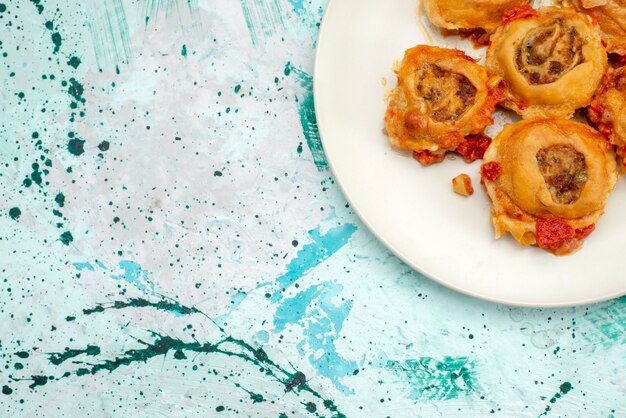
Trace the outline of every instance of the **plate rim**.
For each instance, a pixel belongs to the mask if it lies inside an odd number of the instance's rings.
[[[373,227],[360,210],[345,187],[344,183],[337,173],[333,159],[326,151],[326,144],[328,140],[320,117],[321,113],[319,109],[320,104],[319,95],[318,69],[320,65],[322,50],[320,46],[327,26],[328,18],[331,13],[336,0],[328,0],[321,22],[316,42],[314,62],[313,83],[314,106],[318,130],[327,161],[333,175],[342,193],[346,198],[359,219],[376,238],[393,254],[403,262],[426,278],[457,292],[480,300],[511,307],[536,308],[566,308],[594,304],[618,298],[626,294],[626,289],[608,295],[565,302],[544,303],[538,302],[524,302],[503,298],[488,296],[454,284],[441,277],[431,273],[425,268],[417,264],[406,256]]]

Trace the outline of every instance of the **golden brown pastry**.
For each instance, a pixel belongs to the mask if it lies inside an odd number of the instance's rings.
[[[600,132],[607,136],[612,144],[616,146],[623,173],[626,166],[626,67],[622,67],[618,69],[610,69],[607,73],[601,87],[598,91],[588,110],[588,117],[596,126]]]
[[[575,110],[589,104],[608,66],[606,53],[602,44],[598,24],[592,24],[589,18],[572,10],[553,7],[545,7],[534,12],[531,8],[524,14],[520,14],[500,27],[491,38],[491,44],[487,52],[486,66],[491,74],[502,79],[505,87],[505,100],[503,105],[513,110],[526,119],[557,118],[570,118]]]
[[[533,121],[525,120],[508,126],[496,137],[484,155],[485,162],[481,168],[482,182],[492,203],[491,217],[497,239],[508,231],[521,245],[536,245],[557,255],[571,254],[582,246],[583,239],[593,231],[595,224],[603,213],[606,201],[617,180],[615,156],[611,146],[605,137],[588,126],[574,121],[550,119]]]
[[[430,21],[436,26],[443,29],[454,30],[460,30],[483,29],[488,32],[492,32],[502,23],[502,16],[505,11],[512,8],[527,5],[530,0],[424,0],[424,6]]]
[[[397,86],[387,97],[388,106],[385,116],[386,129],[391,143],[395,146],[404,149],[414,151],[415,158],[425,165],[441,161],[444,157],[447,151],[452,151],[465,141],[466,136],[479,133],[487,126],[493,123],[491,115],[498,100],[497,88],[491,89],[486,70],[461,51],[422,45],[406,50],[405,56],[397,72]]]
[[[587,14],[597,21],[601,29],[606,46],[608,52],[622,55],[626,55],[626,0],[571,0],[571,4],[577,11]]]

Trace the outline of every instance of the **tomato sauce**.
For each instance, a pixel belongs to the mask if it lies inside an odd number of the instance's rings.
[[[495,162],[489,162],[481,165],[481,174],[483,178],[492,181],[496,180],[500,176],[501,172],[501,167],[499,163]]]
[[[482,159],[487,148],[490,144],[492,140],[489,136],[482,134],[471,135],[467,136],[464,141],[459,144],[456,149],[456,152],[462,156],[466,162],[470,163],[478,159]]]
[[[538,12],[529,5],[525,5],[523,6],[516,6],[509,9],[504,12],[502,16],[502,24],[504,25],[512,21],[523,18],[531,16],[538,16]]]

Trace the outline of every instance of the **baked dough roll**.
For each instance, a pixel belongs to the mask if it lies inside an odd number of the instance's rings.
[[[491,38],[491,44],[487,52],[486,66],[491,74],[502,78],[505,88],[505,100],[503,105],[513,110],[526,119],[557,118],[570,118],[575,110],[589,104],[608,66],[606,52],[602,44],[598,26],[591,23],[589,18],[570,9],[551,7],[545,7],[535,11],[529,8],[526,13],[500,27]]]
[[[584,239],[594,230],[595,224],[603,213],[606,201],[618,178],[615,157],[612,147],[605,137],[588,126],[574,121],[549,119],[545,120],[525,120],[506,126],[487,149],[481,169],[482,183],[492,203],[491,217],[497,239],[508,232],[523,246],[536,245],[557,255],[571,254],[581,247]]]
[[[388,104],[385,116],[386,130],[392,145],[404,149],[414,151],[414,156],[422,164],[426,165],[441,161],[445,156],[446,152],[455,150],[469,135],[478,134],[487,126],[493,123],[491,115],[499,98],[497,85],[491,90],[486,70],[461,51],[424,45],[420,45],[406,51],[404,58],[399,68],[395,71],[397,76],[397,87],[388,93],[386,100]]]
[[[616,53],[622,55],[626,55],[626,0],[571,0],[571,4],[577,11],[587,14],[597,21],[602,31],[602,35],[605,42],[607,51],[611,53]]]
[[[588,109],[588,116],[591,122],[595,124],[598,130],[609,138],[610,142],[616,147],[623,173],[626,167],[626,67],[622,67],[614,70],[609,69],[601,86]]]
[[[529,0],[424,0],[424,7],[430,21],[436,26],[443,29],[454,30],[462,30],[483,29],[487,32],[492,32],[501,24],[503,13],[507,10],[516,7],[520,7],[528,4]]]

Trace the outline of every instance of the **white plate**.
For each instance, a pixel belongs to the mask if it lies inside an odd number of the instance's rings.
[[[314,84],[317,119],[327,158],[344,193],[365,224],[395,254],[418,271],[446,286],[476,297],[506,304],[539,307],[568,306],[596,302],[626,294],[626,278],[621,268],[626,250],[626,215],[619,209],[626,207],[626,192],[623,180],[619,182],[596,229],[578,253],[565,257],[556,257],[535,247],[521,247],[509,235],[495,241],[489,215],[490,204],[479,183],[480,160],[470,165],[459,159],[424,168],[408,155],[392,150],[383,131],[384,91],[396,84],[391,68],[394,60],[401,59],[405,50],[417,44],[427,43],[428,33],[432,34],[434,44],[452,47],[461,46],[473,57],[484,56],[484,49],[476,50],[456,37],[441,38],[430,26],[425,33],[419,22],[425,23],[425,17],[417,18],[415,0],[331,0],[322,23],[317,48]],[[475,193],[471,198],[465,198],[452,193],[451,179],[463,171],[472,177]],[[382,76],[390,81],[385,88],[381,83]],[[488,132],[497,133],[500,126],[495,126]]]

